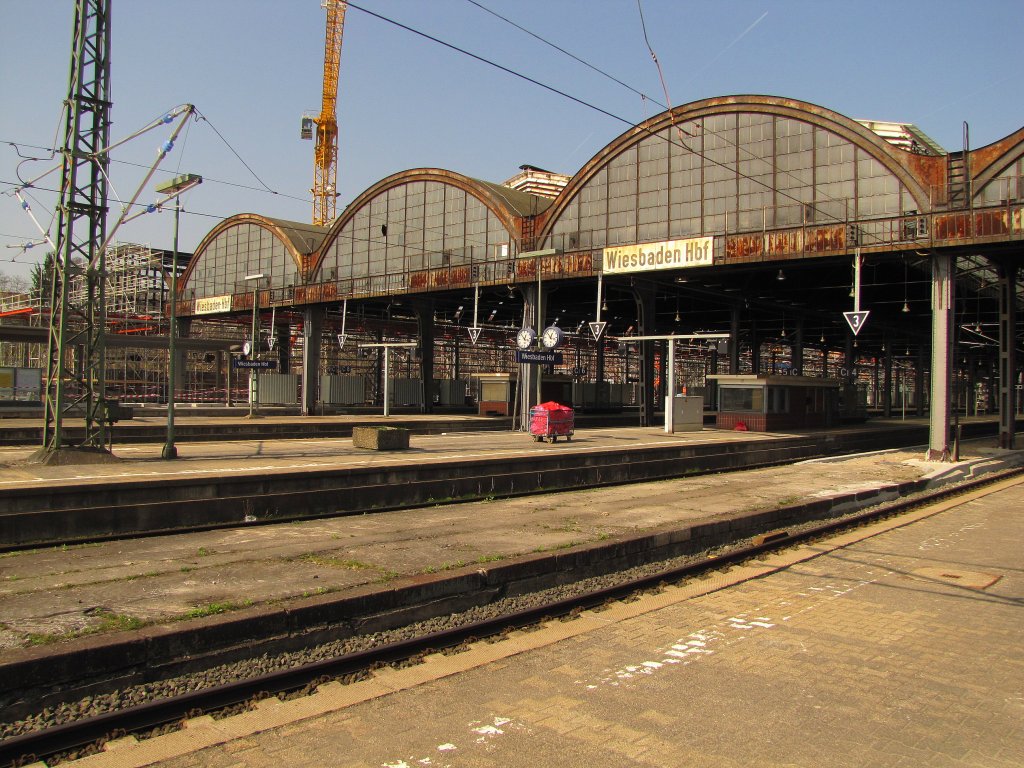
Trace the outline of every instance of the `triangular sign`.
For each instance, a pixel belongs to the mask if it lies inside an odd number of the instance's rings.
[[[858,335],[866,322],[870,311],[866,310],[860,311],[851,311],[843,313],[846,320],[854,335]]]
[[[339,348],[343,348],[346,340],[346,334],[338,333],[337,338],[339,344]]]
[[[479,327],[468,327],[467,330],[468,330],[471,341],[474,345],[476,344],[483,328]]]
[[[600,340],[601,336],[603,333],[607,324],[607,321],[592,321],[588,323],[588,325],[596,341]]]

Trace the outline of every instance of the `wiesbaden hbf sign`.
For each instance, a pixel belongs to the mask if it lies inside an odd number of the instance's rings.
[[[647,271],[661,269],[673,269],[713,265],[713,237],[701,237],[682,240],[678,240],[610,247],[603,248],[604,273],[617,273]]]

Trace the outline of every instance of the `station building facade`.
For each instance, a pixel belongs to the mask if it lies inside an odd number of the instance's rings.
[[[540,373],[536,365],[515,364],[515,332],[522,327],[565,329],[562,362],[540,368],[583,385],[634,385],[642,423],[649,423],[656,403],[664,399],[665,368],[699,360],[698,374],[760,373],[769,354],[772,372],[804,374],[811,359],[815,375],[851,378],[866,359],[885,382],[880,404],[888,411],[894,402],[893,367],[911,377],[917,410],[926,403],[947,421],[954,380],[987,381],[989,401],[1005,416],[1001,428],[1012,442],[1017,384],[1016,335],[1024,185],[1024,129],[981,149],[944,150],[913,125],[858,121],[812,104],[779,97],[737,96],[702,100],[661,113],[616,137],[574,175],[533,193],[439,169],[414,169],[383,178],[352,201],[329,228],[243,213],[220,222],[202,241],[179,287],[178,313],[186,325],[238,322],[257,312],[262,327],[271,319],[282,371],[296,374],[306,413],[323,403],[324,376],[353,374],[391,340],[415,340],[418,353],[406,359],[407,379],[420,382],[419,406],[429,409],[436,380],[456,381],[472,370],[507,370],[521,381],[520,413],[543,392],[528,382]],[[696,337],[710,330],[729,334],[728,344],[689,346],[688,362],[665,358],[664,336]],[[842,316],[851,304],[853,272],[871,317],[855,335]],[[953,354],[958,328],[973,316],[970,366],[964,372]],[[703,248],[702,258],[681,262],[664,259],[665,251]],[[597,340],[587,323],[603,318],[608,330]]]

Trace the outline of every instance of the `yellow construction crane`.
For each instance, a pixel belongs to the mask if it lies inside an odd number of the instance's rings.
[[[336,111],[340,58],[345,13],[347,6],[346,0],[322,0],[321,6],[327,10],[321,114],[315,118],[308,115],[303,117],[301,135],[305,139],[312,139],[314,124],[316,128],[316,138],[314,154],[313,214],[313,225],[328,226],[335,219],[337,191],[337,126]]]

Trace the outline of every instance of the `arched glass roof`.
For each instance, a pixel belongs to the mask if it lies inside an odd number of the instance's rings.
[[[522,218],[542,212],[552,201],[439,169],[415,169],[386,178],[366,191],[337,219],[311,272],[311,282],[339,283],[341,294],[390,293],[470,282],[471,277],[515,256]]]
[[[820,107],[792,100],[757,95],[702,100],[662,114],[619,136],[576,174],[554,205],[543,231],[543,246],[570,250],[819,224],[835,224],[915,213],[929,208],[929,194],[912,171],[916,156],[892,145],[860,123]]]
[[[182,297],[192,299],[243,293],[253,288],[244,279],[247,275],[264,274],[269,278],[261,287],[282,288],[302,284],[303,266],[322,244],[327,233],[326,228],[247,213],[233,216],[220,223],[203,239],[182,279]]]

